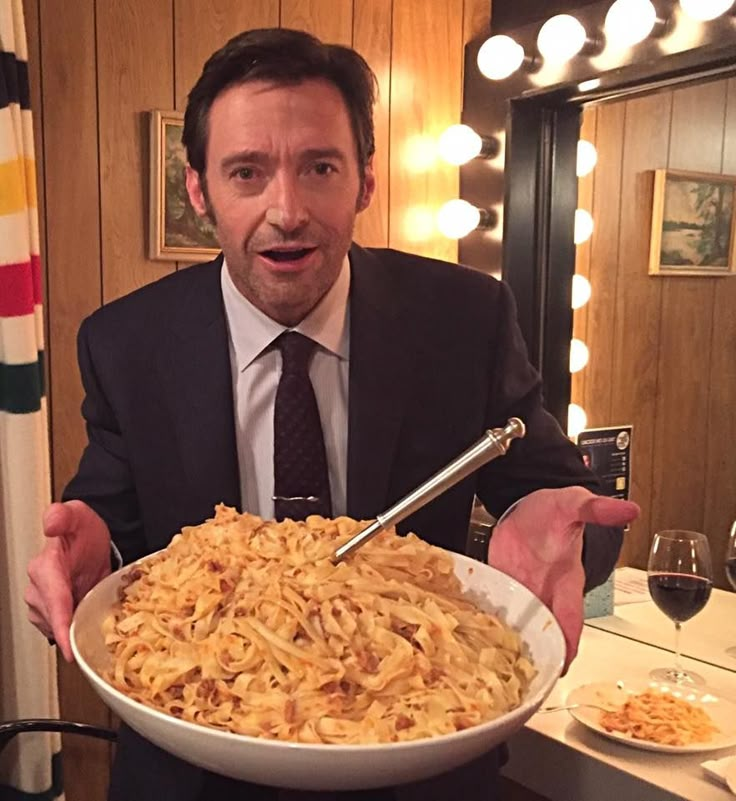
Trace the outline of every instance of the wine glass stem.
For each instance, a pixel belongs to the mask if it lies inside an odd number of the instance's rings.
[[[678,674],[684,673],[681,662],[680,641],[681,624],[678,620],[675,623],[675,669]]]

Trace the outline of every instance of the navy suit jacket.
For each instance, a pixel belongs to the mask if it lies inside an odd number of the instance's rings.
[[[529,363],[510,292],[503,283],[472,269],[389,250],[353,248],[351,254],[347,514],[358,519],[376,517],[477,440],[485,429],[504,425],[512,415],[525,421],[528,435],[512,444],[507,455],[486,465],[403,522],[400,531],[412,530],[431,543],[456,551],[464,551],[474,493],[496,517],[517,499],[538,488],[580,485],[596,490],[597,482],[584,466],[580,455],[542,405],[540,377]],[[220,284],[221,258],[180,271],[103,307],[82,323],[79,336],[79,363],[86,396],[83,405],[89,440],[76,474],[63,497],[83,499],[104,518],[126,563],[165,546],[177,531],[211,516],[216,502],[241,507],[227,329]],[[621,542],[621,530],[588,527],[584,552],[588,587],[602,582],[613,567]]]

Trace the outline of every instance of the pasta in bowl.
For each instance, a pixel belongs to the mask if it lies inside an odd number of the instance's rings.
[[[185,529],[163,550],[108,577],[83,600],[74,616],[71,641],[77,661],[104,701],[130,726],[161,747],[193,763],[235,778],[296,789],[339,790],[398,784],[444,772],[487,751],[518,729],[543,701],[561,671],[565,647],[559,628],[547,609],[522,586],[484,564],[432,547],[412,535],[381,534],[346,561],[334,565],[329,556],[362,525],[348,518],[275,523],[219,506],[213,520]]]

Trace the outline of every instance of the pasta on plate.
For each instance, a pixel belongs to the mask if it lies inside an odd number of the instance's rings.
[[[335,548],[359,530],[361,523],[346,517],[330,520],[313,515],[304,522],[271,522],[221,505],[211,520],[178,533],[166,549],[133,566],[124,580],[120,600],[104,623],[105,642],[113,658],[104,679],[131,698],[183,720],[251,736],[305,743],[361,744],[420,739],[455,732],[495,718],[519,705],[536,670],[525,655],[519,635],[463,597],[450,555],[412,535],[401,537],[392,532],[381,533],[347,560],[336,565],[330,560]]]
[[[649,741],[666,745],[683,746],[710,741],[719,731],[706,711],[684,699],[665,693],[653,691],[648,691],[633,695],[616,710],[601,713],[600,724],[607,732],[616,732],[636,739]]]

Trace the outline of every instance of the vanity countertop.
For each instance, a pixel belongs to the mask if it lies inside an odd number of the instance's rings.
[[[722,782],[707,774],[700,763],[736,754],[736,748],[696,753],[670,754],[649,751],[611,741],[575,721],[567,711],[535,715],[510,742],[511,758],[502,773],[514,781],[553,801],[733,801],[735,797]],[[613,616],[586,621],[578,654],[567,675],[558,681],[545,706],[564,702],[569,692],[583,684],[604,681],[646,681],[651,668],[668,666],[672,662],[673,626],[649,600],[638,603],[617,606]],[[721,622],[699,630],[709,659],[717,652],[728,658],[724,648],[736,643],[736,626],[729,632],[724,621],[736,621],[736,594],[718,590],[709,604]],[[686,657],[682,664],[700,673],[713,693],[736,703],[736,676],[733,669]],[[654,632],[653,645],[643,641],[648,631]],[[688,624],[697,632],[701,615]],[[607,621],[603,631],[600,621]]]

